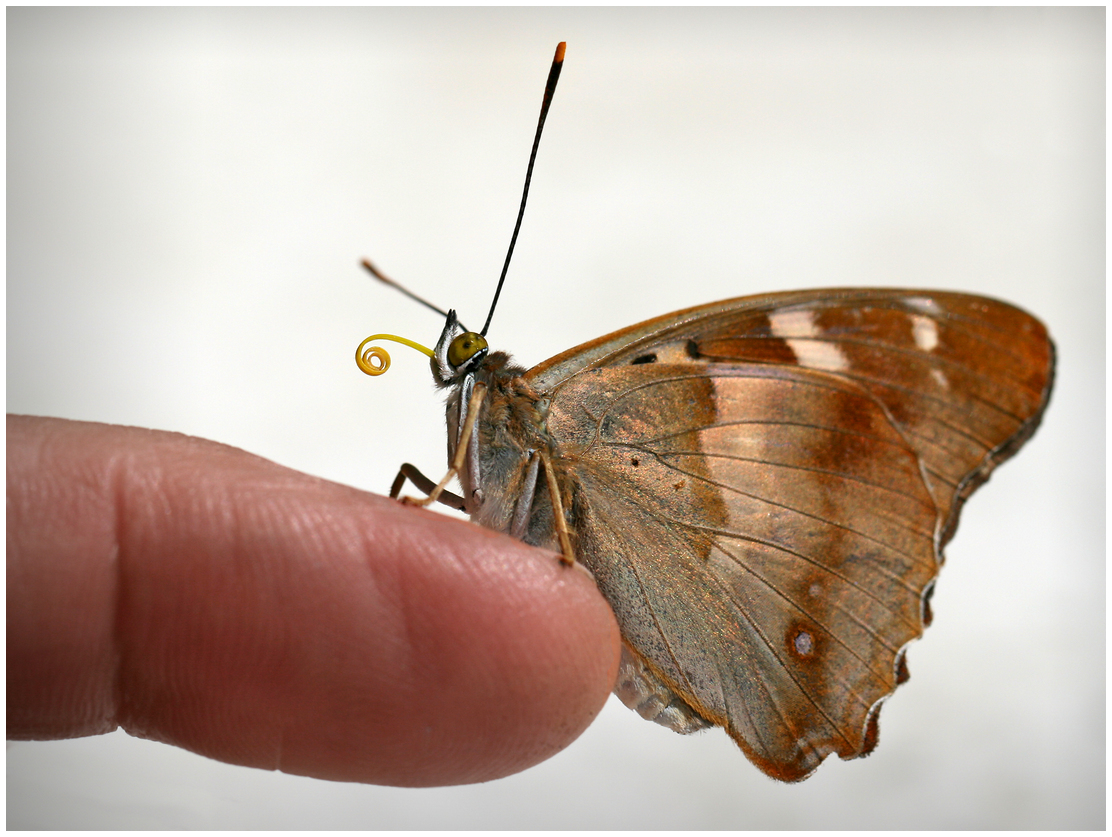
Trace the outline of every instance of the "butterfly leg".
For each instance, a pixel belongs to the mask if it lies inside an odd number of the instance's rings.
[[[527,530],[538,478],[541,459],[538,451],[534,450],[529,453],[528,470],[522,482],[522,490],[517,500],[509,531],[510,536],[524,541]]]
[[[443,479],[430,490],[427,497],[421,498],[402,497],[400,502],[410,505],[426,506],[438,501],[446,486],[459,472],[469,451],[470,445],[458,445],[449,468]],[[481,383],[476,383],[469,399],[466,417],[461,435],[462,439],[470,439],[474,431],[482,400],[486,391],[486,386]],[[404,483],[404,478],[409,476],[403,467],[394,483],[400,492],[399,480]],[[431,481],[421,475],[422,479],[431,485]],[[414,480],[419,489],[423,487]],[[420,474],[414,467],[413,472]],[[462,503],[464,498],[458,498]]]
[[[542,451],[537,451],[543,465],[548,489],[552,505],[554,525],[559,541],[562,555],[561,559],[564,564],[570,566],[577,562],[572,548],[559,487],[551,461],[546,452]]]
[[[429,496],[437,485],[410,463],[404,463],[400,468],[399,472],[391,488],[389,496],[393,499],[398,499],[401,490],[408,478],[418,490]],[[436,501],[458,510],[464,510],[464,498],[443,489]]]

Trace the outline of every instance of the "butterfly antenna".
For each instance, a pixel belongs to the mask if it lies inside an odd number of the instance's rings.
[[[444,317],[448,316],[447,312],[435,305],[420,297],[397,282],[389,278],[380,272],[368,259],[364,259],[361,263],[363,267],[369,271],[375,278],[399,291],[413,300],[429,308]]]
[[[507,272],[524,214],[533,168],[543,127],[561,70],[566,46],[566,42],[559,42],[546,84],[536,133],[529,159],[521,203],[506,258],[486,321],[480,333],[485,336],[491,322]]]

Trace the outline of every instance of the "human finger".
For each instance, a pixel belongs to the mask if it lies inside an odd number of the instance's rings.
[[[177,434],[63,420],[9,416],[7,537],[8,737],[54,739],[123,729],[225,761],[329,779],[416,786],[483,781],[513,773],[545,759],[575,739],[599,711],[614,682],[619,635],[611,613],[586,573],[561,566],[554,556],[477,526],[295,472],[233,448]]]

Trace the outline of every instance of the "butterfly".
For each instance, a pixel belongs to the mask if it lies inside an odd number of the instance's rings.
[[[1042,322],[1007,303],[957,292],[848,287],[740,297],[671,313],[601,337],[526,370],[488,345],[484,332],[468,332],[450,310],[430,360],[435,383],[447,391],[449,473],[436,485],[410,464],[403,465],[390,493],[396,498],[407,478],[433,499],[464,510],[477,522],[587,566],[616,616],[624,641],[615,694],[642,716],[684,734],[721,725],[756,766],[779,781],[806,779],[831,752],[845,759],[866,755],[877,745],[880,704],[908,677],[905,649],[931,623],[930,594],[966,498],[1035,433],[1048,402],[1054,375],[1054,347]],[[378,348],[363,354],[356,350],[365,372],[385,371]],[[456,476],[462,495],[445,490]]]

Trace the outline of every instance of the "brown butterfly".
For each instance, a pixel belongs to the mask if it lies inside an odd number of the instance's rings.
[[[436,486],[411,465],[403,465],[390,495],[397,497],[407,477],[434,499],[464,510],[477,522],[586,565],[616,614],[624,642],[615,694],[644,717],[682,733],[722,725],[753,762],[771,777],[793,782],[807,777],[831,752],[848,759],[872,752],[881,702],[908,678],[904,650],[930,624],[929,596],[965,499],[1033,435],[1047,404],[1053,379],[1054,348],[1042,323],[1007,303],[965,294],[894,289],[825,289],[743,297],[679,311],[615,332],[526,370],[502,352],[490,352],[484,333],[467,332],[450,311],[430,361],[437,385],[448,389],[449,473]],[[383,352],[356,353],[365,371],[384,372]],[[563,53],[561,44],[541,112],[543,122]],[[462,497],[443,490],[458,475]]]

